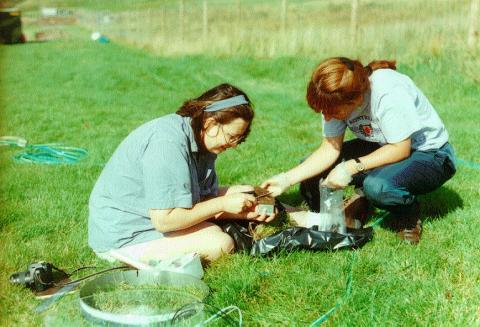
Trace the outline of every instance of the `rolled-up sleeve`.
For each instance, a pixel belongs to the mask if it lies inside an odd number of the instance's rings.
[[[190,162],[188,152],[186,145],[176,141],[164,138],[152,137],[149,142],[141,159],[144,184],[146,210],[153,209],[188,208],[192,207],[191,179],[189,166]]]
[[[322,133],[324,137],[334,137],[342,135],[345,131],[347,126],[345,122],[340,120],[332,119],[328,121],[325,120],[323,116],[322,117]]]

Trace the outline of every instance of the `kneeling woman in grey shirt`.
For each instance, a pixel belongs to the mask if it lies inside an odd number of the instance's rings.
[[[233,240],[216,225],[207,221],[211,219],[234,218],[270,222],[275,216],[260,214],[255,211],[256,201],[253,195],[244,193],[253,190],[253,186],[239,185],[219,190],[215,166],[216,155],[243,142],[249,133],[254,114],[250,101],[245,93],[230,84],[222,84],[204,93],[197,98],[186,101],[177,112],[153,120],[142,125],[129,134],[120,144],[106,165],[95,185],[89,200],[89,244],[99,257],[109,259],[118,258],[122,251],[141,261],[164,258],[178,254],[196,252],[209,261],[233,250]]]

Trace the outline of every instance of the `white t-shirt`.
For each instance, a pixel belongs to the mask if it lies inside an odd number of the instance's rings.
[[[323,136],[334,137],[343,134],[347,126],[360,139],[381,144],[397,143],[410,137],[412,142],[411,149],[424,151],[432,149],[438,149],[448,141],[448,133],[443,123],[433,107],[425,96],[416,86],[409,77],[390,69],[380,69],[374,71],[369,78],[371,89],[366,95],[363,105],[355,110],[346,120],[335,120],[325,121],[322,115]]]

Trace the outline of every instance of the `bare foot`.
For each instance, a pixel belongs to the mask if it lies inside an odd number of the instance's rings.
[[[295,211],[293,212],[289,212],[289,216],[291,221],[295,222],[296,225],[300,227],[306,227],[307,225],[307,219],[308,211]]]

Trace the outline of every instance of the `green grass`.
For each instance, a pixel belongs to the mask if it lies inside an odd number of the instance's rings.
[[[151,119],[175,111],[185,99],[199,95],[203,90],[222,82],[229,82],[245,90],[255,104],[256,116],[251,134],[247,142],[221,156],[217,164],[221,184],[257,183],[296,164],[318,146],[321,140],[320,117],[307,107],[304,98],[306,83],[313,68],[325,56],[338,54],[325,50],[317,56],[276,57],[269,59],[236,56],[216,57],[209,55],[162,57],[113,43],[103,45],[89,41],[88,33],[73,28],[68,31],[71,40],[0,47],[1,72],[0,77],[1,135],[21,135],[31,143],[59,142],[88,149],[89,157],[81,164],[70,166],[42,166],[15,163],[10,159],[17,149],[1,148],[0,193],[0,286],[2,290],[0,305],[0,325],[39,325],[44,317],[32,313],[38,302],[28,290],[8,284],[10,273],[25,270],[30,262],[45,260],[67,270],[86,265],[106,266],[87,246],[87,206],[89,194],[103,166],[121,140],[135,127]],[[415,247],[400,243],[392,232],[378,227],[373,241],[360,250],[353,268],[353,290],[347,301],[325,324],[331,326],[380,326],[443,325],[470,326],[480,323],[480,277],[478,237],[479,233],[480,173],[461,165],[456,176],[436,192],[421,198],[425,231],[421,243]],[[351,257],[350,251],[332,253],[297,252],[266,258],[254,258],[241,254],[226,256],[206,270],[205,281],[212,290],[206,302],[219,308],[234,304],[240,307],[247,325],[307,325],[331,308],[344,293]],[[399,61],[399,70],[411,76],[434,104],[449,130],[451,142],[460,158],[480,163],[478,117],[480,87],[478,77],[478,53],[453,48],[411,57],[409,61]],[[291,204],[302,203],[296,187],[282,197]],[[367,52],[362,57],[374,60]]]

